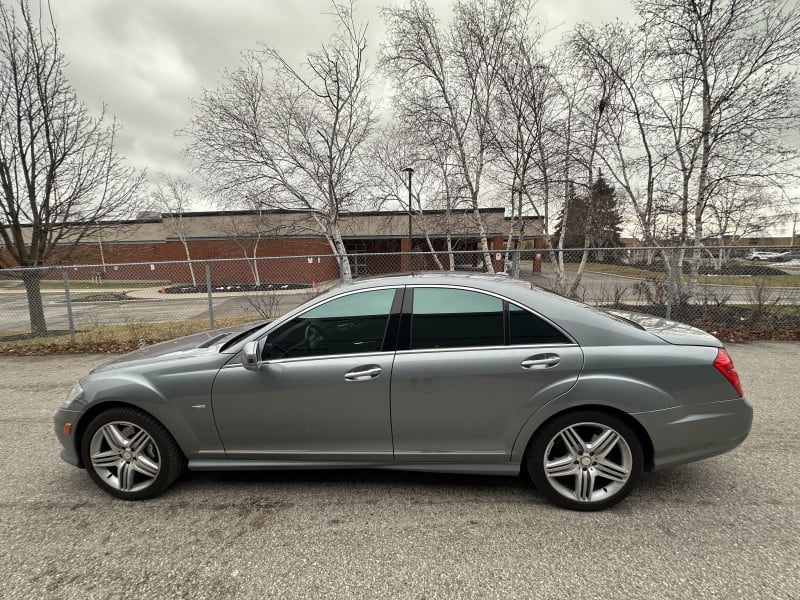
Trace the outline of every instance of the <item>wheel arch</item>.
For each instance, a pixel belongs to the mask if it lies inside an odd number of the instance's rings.
[[[566,407],[561,410],[550,415],[538,424],[535,428],[524,440],[518,438],[515,448],[514,454],[522,465],[531,445],[541,430],[554,420],[566,414],[587,410],[591,410],[604,413],[620,419],[628,425],[636,434],[642,447],[644,462],[644,470],[649,471],[653,469],[654,461],[654,447],[650,435],[641,423],[631,414],[609,405],[594,403],[588,403]]]
[[[185,458],[186,454],[177,439],[168,426],[159,416],[132,403],[115,399],[110,399],[93,404],[82,413],[81,417],[75,425],[75,430],[73,434],[73,442],[78,462],[78,468],[86,468],[83,462],[81,452],[81,446],[83,437],[88,426],[96,416],[108,410],[118,408],[125,408],[135,410],[144,414],[158,422],[166,431],[170,435]]]

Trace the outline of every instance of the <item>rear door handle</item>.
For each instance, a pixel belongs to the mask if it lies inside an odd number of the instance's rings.
[[[382,371],[380,367],[376,365],[369,365],[365,367],[359,367],[348,372],[344,376],[344,380],[354,382],[370,380],[378,376]]]
[[[560,363],[560,356],[556,354],[546,353],[547,354],[542,354],[531,356],[523,360],[521,363],[522,368],[527,369],[539,369],[552,368]]]

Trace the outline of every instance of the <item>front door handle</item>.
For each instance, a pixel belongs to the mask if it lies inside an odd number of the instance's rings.
[[[353,382],[370,380],[378,376],[382,371],[380,367],[376,365],[369,365],[369,366],[357,368],[348,372],[344,376],[344,380]]]
[[[560,356],[552,353],[547,353],[545,354],[534,355],[527,358],[520,363],[523,369],[542,369],[554,367],[560,363]]]

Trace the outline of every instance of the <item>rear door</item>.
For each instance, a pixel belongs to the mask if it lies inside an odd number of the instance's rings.
[[[407,288],[391,385],[391,410],[395,457],[397,461],[469,462],[480,463],[509,461],[515,437],[524,423],[533,412],[574,385],[582,367],[583,355],[579,347],[563,332],[544,318],[488,292],[445,286],[416,286]]]

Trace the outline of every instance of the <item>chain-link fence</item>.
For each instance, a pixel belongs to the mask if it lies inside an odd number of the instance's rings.
[[[196,331],[277,316],[348,277],[359,278],[401,272],[437,271],[474,272],[503,271],[543,287],[598,306],[644,312],[689,323],[713,331],[734,331],[754,337],[787,337],[787,333],[800,335],[800,253],[788,249],[732,247],[694,249],[693,248],[612,248],[570,249],[558,252],[540,249],[513,251],[466,252],[324,255],[195,261],[58,266],[35,269],[0,269],[0,342],[61,337],[75,341],[76,337],[89,336],[100,342],[120,339],[141,344]]]

